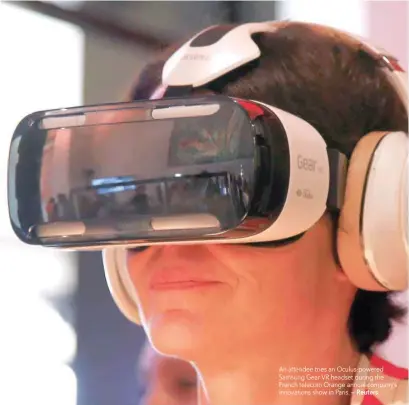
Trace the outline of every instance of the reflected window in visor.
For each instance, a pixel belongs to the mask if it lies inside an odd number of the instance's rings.
[[[257,152],[255,128],[250,118],[255,118],[234,100],[219,96],[200,98],[146,101],[133,103],[68,109],[31,114],[22,121],[15,131],[10,149],[8,190],[11,222],[16,232],[23,241],[35,244],[76,246],[102,242],[106,244],[149,239],[194,238],[217,235],[237,227],[249,213],[251,201],[256,192],[259,157]]]

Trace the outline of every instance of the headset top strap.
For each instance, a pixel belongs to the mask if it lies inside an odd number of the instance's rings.
[[[233,26],[215,26],[209,27],[197,34],[174,53],[167,61],[164,66],[162,76],[162,82],[164,86],[186,86],[199,87],[253,60],[257,59],[260,55],[260,50],[251,37],[254,33],[274,32],[288,24],[288,21],[272,21],[259,23],[249,23]],[[375,60],[386,75],[407,109],[408,109],[408,89],[407,76],[404,70],[399,64],[397,59],[380,47],[375,47],[366,40],[358,36],[318,24],[309,24],[313,29],[324,30],[335,35],[339,34],[350,40]]]

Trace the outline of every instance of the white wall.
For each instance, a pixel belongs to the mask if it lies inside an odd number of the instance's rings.
[[[88,33],[85,40],[84,83],[84,104],[105,103],[123,101],[125,96],[129,93],[130,88],[135,81],[141,70],[145,65],[153,56],[152,52],[144,48],[113,40],[104,36],[96,35]]]
[[[366,2],[362,0],[286,0],[278,2],[278,18],[309,22],[327,25],[354,33],[360,35],[364,35],[367,30],[367,25]]]
[[[401,64],[404,68],[408,68],[408,50],[409,46],[408,33],[408,25],[409,3],[406,1],[371,1],[367,2],[368,30],[367,35],[375,44],[384,48],[399,58]]]
[[[69,295],[76,289],[76,264],[74,255],[41,248],[23,245],[13,234],[8,216],[6,188],[8,151],[12,134],[20,119],[34,111],[82,104],[82,65],[83,37],[81,32],[72,26],[4,2],[0,4],[0,106],[1,110],[0,133],[0,252],[2,263],[0,270],[0,311],[1,327],[0,350],[0,403],[10,405],[76,405],[77,378],[68,364],[73,360],[76,350],[76,338],[74,330],[46,300],[45,296],[57,297]]]

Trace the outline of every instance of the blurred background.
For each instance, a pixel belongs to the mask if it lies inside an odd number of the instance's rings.
[[[22,245],[12,233],[8,218],[6,192],[7,155],[11,136],[20,119],[32,111],[80,105],[120,101],[127,95],[140,70],[162,47],[212,24],[281,19],[290,19],[324,23],[370,38],[401,58],[403,66],[407,67],[407,27],[408,5],[405,1],[313,0],[289,0],[285,1],[209,1],[203,2],[103,1],[22,1],[0,2],[0,76],[1,128],[0,167],[1,172],[0,247],[2,265],[0,269],[0,405],[125,405],[138,404],[139,393],[135,366],[144,337],[143,331],[126,320],[115,306],[109,294],[104,276],[100,253],[68,253]]]

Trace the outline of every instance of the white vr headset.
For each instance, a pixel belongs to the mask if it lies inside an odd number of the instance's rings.
[[[255,100],[243,100],[221,96],[192,97],[188,95],[190,90],[204,85],[260,57],[260,50],[252,38],[252,34],[277,31],[277,23],[252,23],[228,28],[212,27],[201,32],[186,43],[167,60],[162,76],[166,99],[112,105],[94,106],[36,113],[25,118],[16,129],[11,146],[9,164],[9,202],[11,222],[17,235],[26,243],[73,249],[104,249],[104,264],[109,287],[118,306],[130,320],[140,323],[134,291],[126,267],[126,248],[165,244],[252,243],[278,241],[302,234],[314,225],[328,209],[339,212],[337,243],[339,259],[350,280],[359,288],[376,291],[406,290],[408,284],[407,189],[408,153],[408,134],[401,132],[376,132],[364,135],[357,145],[349,161],[338,151],[328,149],[321,135],[307,122],[287,112]],[[68,179],[74,179],[77,172],[84,171],[91,166],[90,182],[85,189],[97,203],[93,209],[80,204],[84,187],[70,185],[71,212],[67,207],[64,216],[54,216],[52,196],[56,194],[61,173],[69,173]],[[407,78],[394,57],[356,38],[348,37],[377,62],[407,109]],[[72,145],[70,161],[45,159],[45,150],[55,150],[60,132],[70,137]],[[131,208],[124,208],[127,194],[134,195]],[[187,196],[177,203],[171,199],[175,196]]]

